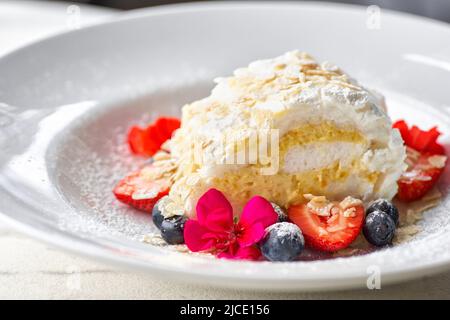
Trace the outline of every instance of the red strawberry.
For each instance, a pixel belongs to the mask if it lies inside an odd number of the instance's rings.
[[[180,119],[167,117],[160,117],[155,122],[144,129],[137,126],[133,126],[128,133],[128,141],[131,151],[136,154],[146,156],[153,156],[160,148],[162,144],[172,137],[173,132],[181,126]]]
[[[408,202],[417,200],[423,197],[436,183],[444,169],[446,160],[445,151],[442,145],[437,142],[440,133],[435,126],[427,131],[422,130],[415,126],[409,127],[405,121],[401,120],[394,123],[393,127],[398,129],[407,147],[407,157],[406,161],[408,165],[407,171],[401,176],[398,182],[398,191],[397,196],[400,200]]]
[[[115,197],[120,201],[142,211],[151,212],[155,203],[162,197],[168,194],[171,185],[169,180],[163,176],[162,168],[149,165],[140,170],[129,175],[120,181],[113,190]]]
[[[421,130],[416,126],[412,126],[410,129],[407,124],[404,120],[400,120],[393,124],[393,128],[397,128],[399,130],[405,145],[416,150],[420,152],[428,152],[432,154],[446,154],[443,146],[437,143],[437,139],[441,133],[434,127],[427,131]]]
[[[137,126],[133,126],[130,130],[128,134],[128,142],[131,150],[134,154],[150,156],[154,154],[159,148],[148,136],[147,131]]]
[[[407,150],[407,157],[408,169],[400,178],[398,182],[398,191],[397,196],[400,200],[408,202],[420,199],[433,187],[444,170],[446,159],[446,157],[442,155],[438,155],[426,152],[422,154],[415,150],[408,147]]]
[[[356,239],[360,232],[364,221],[364,209],[362,205],[358,204],[349,207],[345,209],[339,202],[332,202],[327,205],[328,216],[318,214],[307,204],[294,205],[289,208],[289,216],[290,220],[300,227],[305,238],[306,245],[317,250],[329,252],[334,252],[346,248]],[[320,211],[324,214],[323,210]]]

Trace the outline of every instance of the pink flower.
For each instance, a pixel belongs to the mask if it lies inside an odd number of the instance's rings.
[[[265,234],[265,229],[277,221],[277,216],[271,204],[265,199],[259,196],[255,196],[251,198],[244,208],[239,221],[235,223],[233,220],[233,211],[229,202],[221,192],[215,189],[210,189],[200,198],[196,206],[197,220],[190,219],[185,223],[184,234],[185,242],[188,248],[194,252],[206,251],[216,253],[220,258],[239,259],[248,259],[255,260],[260,257],[260,250],[254,245],[261,240]]]

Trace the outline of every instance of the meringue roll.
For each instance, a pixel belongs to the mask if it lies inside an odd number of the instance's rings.
[[[252,196],[259,195],[284,207],[305,201],[304,194],[323,195],[332,200],[339,200],[351,196],[366,201],[378,198],[390,199],[397,193],[397,180],[405,169],[405,149],[401,138],[387,114],[383,97],[377,93],[363,87],[337,67],[327,62],[319,63],[306,53],[293,51],[272,59],[256,61],[244,68],[237,69],[231,77],[219,78],[215,80],[217,84],[208,97],[184,106],[182,110],[182,124],[167,145],[178,167],[169,196],[171,202],[181,207],[188,216],[195,216],[195,206],[200,196],[210,188],[215,188],[224,193],[238,213]]]

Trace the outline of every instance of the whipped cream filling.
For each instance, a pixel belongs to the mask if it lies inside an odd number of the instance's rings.
[[[322,142],[320,143],[311,143],[306,145],[290,148],[287,152],[284,158],[284,164],[282,170],[287,173],[294,174],[306,171],[324,168],[338,161],[342,167],[346,167],[355,159],[361,157],[364,151],[364,145],[356,143],[346,142]]]

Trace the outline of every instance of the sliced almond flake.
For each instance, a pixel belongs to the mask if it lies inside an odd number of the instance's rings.
[[[180,196],[181,194],[181,198],[183,202],[186,202],[191,194],[192,191],[187,189],[183,189],[185,190],[182,190]]]
[[[191,176],[189,176],[186,180],[186,184],[189,186],[193,186],[195,185],[199,182],[200,178],[199,176],[195,175]]]
[[[356,254],[361,252],[362,250],[358,248],[344,248],[346,249],[338,250],[340,251],[333,254],[334,256],[343,257],[352,256],[356,255]]]
[[[340,203],[340,207],[345,210],[351,207],[353,207],[358,206],[363,204],[363,202],[359,199],[354,198],[350,196],[348,196],[345,198]]]
[[[160,148],[165,151],[170,152],[171,150],[171,140],[168,140],[166,141],[162,144]]]
[[[326,236],[328,234],[327,230],[326,230],[323,228],[319,228],[318,233],[319,231],[319,236]]]
[[[343,230],[344,230],[348,227],[344,225],[334,225],[336,226],[327,227],[326,230],[331,233],[332,232],[337,232]]]
[[[421,155],[421,153],[414,149],[410,147],[406,147],[406,152],[409,158],[410,157],[416,159],[418,159]]]
[[[301,69],[304,73],[305,72],[308,70],[313,70],[318,68],[319,67],[318,63],[317,63],[314,61],[305,60],[303,63],[299,63],[301,64]]]
[[[432,200],[441,199],[442,195],[442,193],[436,188],[434,188],[428,192],[421,200],[426,201]]]
[[[359,87],[346,82],[338,80],[331,80],[330,82],[337,85],[344,87],[345,87],[356,90],[361,90],[361,88]]]
[[[405,225],[411,225],[421,220],[423,217],[422,213],[411,209],[408,209],[407,211],[406,220],[406,224],[402,224],[402,226]]]
[[[324,196],[317,196],[313,197],[310,201],[316,203],[328,203],[328,201],[326,197]]]
[[[211,140],[207,140],[209,141],[203,141],[201,144],[203,148],[205,148],[212,144],[214,142]]]
[[[422,163],[415,166],[416,171],[417,170],[422,170],[426,171],[426,170],[434,168],[434,166],[430,163]]]
[[[140,174],[142,177],[147,179],[154,180],[158,179],[162,177],[164,172],[163,170],[157,170],[153,167],[145,167],[141,170]]]
[[[170,245],[158,234],[147,234],[149,235],[144,235],[142,239],[142,242],[155,246],[164,247],[168,247],[173,250],[182,253],[191,253],[187,246],[183,244],[177,245]]]
[[[182,244],[180,245],[176,245],[172,246],[173,249],[178,252],[185,253],[190,253],[190,251],[186,245]]]
[[[142,239],[142,242],[150,244],[156,246],[167,246],[168,244],[162,239],[161,235],[157,234],[146,234],[148,235],[144,235]]]
[[[175,164],[171,161],[173,160],[168,159],[167,160],[163,160],[155,161],[153,164],[154,166],[159,167],[165,167],[165,166],[169,167],[174,165]]]
[[[322,216],[327,217],[331,215],[331,210],[333,206],[333,204],[332,203],[324,204],[318,204],[311,201],[307,204],[308,209],[309,209],[315,214],[319,216]]]
[[[305,73],[307,75],[318,75],[320,76],[329,77],[333,76],[338,75],[338,74],[324,70],[319,70],[313,69],[315,70],[305,70],[304,74]]]
[[[147,190],[145,191],[140,193],[136,192],[132,193],[132,194],[131,198],[134,200],[144,200],[153,199],[158,195],[159,191],[155,190]]]
[[[405,161],[405,162],[408,166],[408,168],[411,168],[414,164],[414,163],[411,159],[407,158]]]
[[[421,172],[415,170],[411,170],[413,171],[410,171],[403,173],[400,179],[405,183],[412,183],[414,179],[415,180],[426,181],[432,180],[430,176],[421,175]]]
[[[312,200],[315,196],[312,194],[303,194],[303,197],[308,200]]]
[[[336,215],[336,216],[338,215],[340,211],[339,208],[335,207],[336,206],[333,206],[330,211],[332,215]]]
[[[413,236],[411,230],[415,231],[419,230],[417,226],[417,222],[423,219],[423,213],[431,208],[436,206],[440,203],[442,195],[437,188],[433,188],[427,195],[421,199],[417,201],[408,204],[403,210],[404,213],[400,215],[400,226],[399,230],[404,230],[399,233],[397,241],[404,241],[408,240]],[[409,235],[405,234],[409,231]]]
[[[162,215],[166,218],[171,218],[169,217],[184,215],[184,213],[183,206],[174,201],[170,196],[164,196],[160,201],[161,211]]]
[[[177,165],[175,164],[170,164],[168,163],[160,166],[163,171],[163,174],[168,173],[172,173],[177,169]]]
[[[424,181],[429,181],[433,179],[429,176],[419,176],[415,178],[417,179],[415,180]]]
[[[339,219],[339,216],[335,214],[333,215],[328,219],[327,218],[327,223],[331,224],[332,223]]]
[[[440,200],[435,200],[431,201],[424,203],[421,205],[415,208],[414,209],[415,212],[423,212],[427,210],[437,206],[440,202]]]
[[[393,242],[394,244],[398,244],[409,240],[420,231],[419,227],[415,225],[408,225],[410,226],[401,227],[397,229]]]
[[[435,155],[428,158],[428,162],[433,166],[437,168],[441,168],[445,167],[445,165],[447,158],[446,156],[439,155]]]
[[[343,212],[344,217],[348,218],[349,217],[355,217],[356,215],[356,209],[355,207],[351,207],[347,209]]]
[[[173,177],[175,181],[176,180],[182,179],[180,178],[183,176],[183,172],[182,171],[178,171],[176,172],[175,173]]]
[[[156,161],[163,160],[167,160],[171,158],[170,154],[164,151],[159,151],[153,156],[153,160]]]

